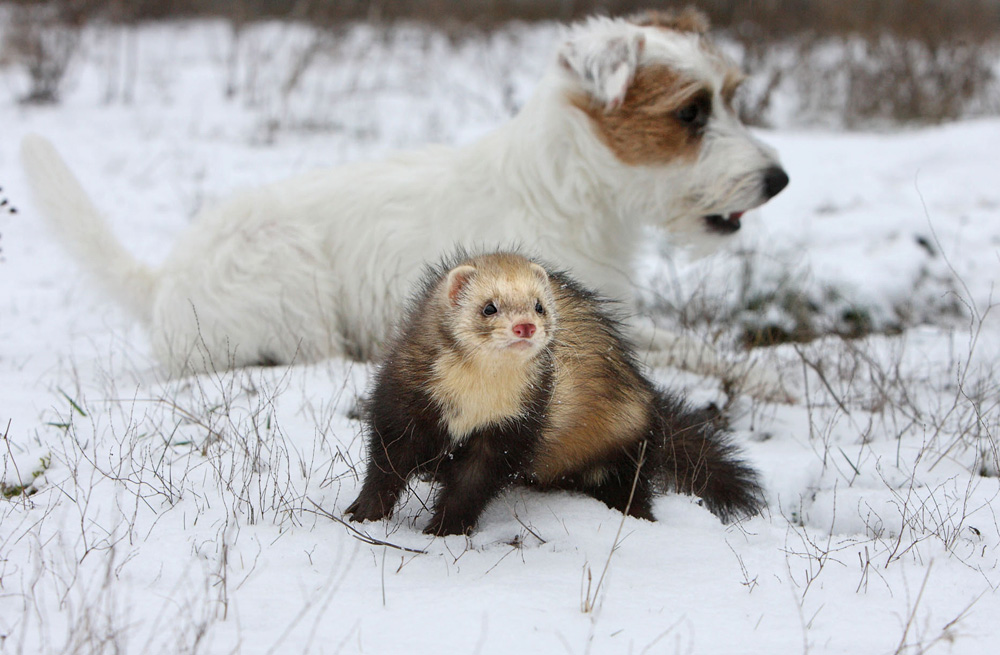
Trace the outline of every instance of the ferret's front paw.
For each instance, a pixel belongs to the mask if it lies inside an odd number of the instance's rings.
[[[355,522],[376,521],[391,516],[392,512],[392,508],[385,508],[377,495],[370,495],[362,492],[354,502],[345,510],[345,514],[349,516],[349,520]]]
[[[436,513],[428,525],[422,530],[426,534],[441,536],[467,534],[471,533],[474,526],[461,520],[449,520],[444,514]]]

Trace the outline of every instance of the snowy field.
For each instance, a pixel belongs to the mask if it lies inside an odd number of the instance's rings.
[[[0,499],[0,653],[56,653],[977,653],[993,652],[1000,637],[1000,479],[998,475],[1000,323],[994,307],[1000,262],[1000,118],[881,133],[835,133],[785,125],[760,135],[779,149],[793,182],[778,198],[747,219],[728,251],[698,262],[661,243],[641,261],[651,307],[682,309],[694,335],[736,355],[741,325],[793,326],[804,306],[817,332],[862,323],[876,333],[853,341],[834,336],[756,351],[798,397],[787,405],[725,395],[717,381],[662,368],[650,372],[661,384],[725,405],[736,437],[761,472],[769,499],[766,514],[728,527],[685,495],[658,498],[655,523],[627,519],[590,498],[513,489],[490,506],[473,537],[430,538],[421,533],[429,487],[419,484],[391,521],[354,526],[339,517],[358,489],[364,445],[351,414],[371,367],[345,361],[166,380],[154,365],[142,330],[92,288],[47,232],[28,197],[16,153],[22,135],[36,131],[54,140],[129,248],[153,263],[162,258],[199,208],[242,187],[430,141],[465,143],[507,118],[528,96],[554,43],[553,27],[514,28],[479,39],[454,39],[409,28],[385,33],[362,27],[318,39],[309,30],[273,25],[246,31],[234,51],[229,28],[219,22],[151,25],[126,34],[110,28],[87,29],[58,106],[20,106],[28,81],[15,66],[0,68],[0,186],[19,213],[0,215],[0,475],[6,499]]]

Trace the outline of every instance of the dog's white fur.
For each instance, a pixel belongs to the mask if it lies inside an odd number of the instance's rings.
[[[593,18],[571,27],[532,99],[515,118],[475,143],[462,147],[430,147],[372,163],[354,164],[303,175],[237,197],[204,213],[157,270],[139,263],[119,243],[53,147],[41,137],[29,136],[23,143],[22,156],[38,202],[68,246],[117,298],[148,324],[155,355],[174,375],[268,362],[306,362],[334,355],[373,358],[425,264],[462,245],[476,250],[519,244],[611,298],[633,300],[633,261],[644,226],[660,226],[693,241],[709,242],[702,216],[747,210],[762,204],[761,172],[777,164],[776,153],[753,137],[718,97],[725,73],[718,57],[699,34],[634,24],[624,19]],[[716,96],[697,160],[634,167],[620,162],[597,136],[591,119],[567,99],[582,92],[610,111],[622,103],[639,66],[662,63],[701,83]]]

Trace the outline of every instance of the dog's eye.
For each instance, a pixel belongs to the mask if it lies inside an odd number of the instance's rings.
[[[699,130],[707,125],[712,105],[712,96],[706,91],[702,91],[697,94],[675,112],[675,116],[678,121],[690,129],[695,130]]]
[[[682,122],[686,124],[695,125],[701,122],[702,114],[703,110],[701,104],[697,102],[693,102],[681,108],[677,113],[677,118]]]
[[[540,301],[536,301],[535,309],[536,313],[540,315],[544,315],[545,311],[545,310]]]
[[[482,313],[486,316],[490,316],[496,314],[498,310],[494,303],[491,301],[484,306]]]

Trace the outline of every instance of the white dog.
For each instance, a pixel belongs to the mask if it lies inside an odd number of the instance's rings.
[[[736,117],[731,102],[742,76],[708,41],[706,19],[691,9],[677,14],[649,14],[629,19],[592,18],[570,27],[537,91],[517,117],[471,145],[456,148],[432,147],[378,161],[315,172],[250,192],[204,213],[157,270],[140,263],[122,247],[50,143],[35,135],[25,139],[21,154],[38,202],[74,254],[124,304],[148,325],[155,355],[174,375],[248,365],[315,361],[335,354],[367,359],[377,354],[423,266],[462,245],[477,250],[519,244],[611,298],[634,300],[634,261],[644,225],[660,226],[693,242],[738,229],[740,216],[778,193],[788,182],[774,152],[751,135]],[[658,344],[646,333],[636,338],[642,345],[669,349],[677,339],[664,333]]]

